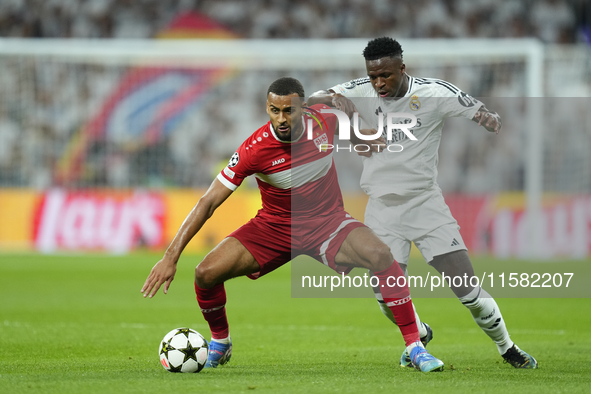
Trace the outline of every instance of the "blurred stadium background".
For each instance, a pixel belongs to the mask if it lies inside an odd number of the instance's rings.
[[[369,38],[387,35],[401,40],[409,75],[442,78],[479,98],[504,117],[504,130],[493,137],[466,120],[447,121],[440,148],[439,181],[471,252],[501,257],[586,258],[591,254],[591,7],[587,0],[432,0],[394,1],[326,0],[290,2],[283,0],[236,1],[76,0],[2,0],[0,8],[0,251],[107,251],[121,254],[140,248],[160,250],[168,244],[182,220],[237,147],[253,131],[268,120],[263,103],[267,87],[275,78],[289,74],[301,80],[308,93],[366,75],[361,51]],[[254,214],[259,205],[255,182],[250,182],[225,204],[189,247],[193,252],[208,249]],[[354,215],[362,217],[364,197],[352,175],[341,183]],[[357,174],[359,162],[338,158],[342,173]]]

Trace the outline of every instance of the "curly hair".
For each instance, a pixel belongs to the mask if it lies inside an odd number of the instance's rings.
[[[384,57],[400,57],[402,60],[402,55],[403,51],[401,45],[395,40],[391,38],[387,37],[381,37],[369,41],[366,47],[363,52],[364,60],[376,60],[380,59]]]
[[[271,92],[279,96],[286,96],[292,94],[298,94],[299,97],[305,97],[304,89],[301,83],[297,79],[289,77],[282,77],[273,82],[269,87],[267,93],[267,97]]]

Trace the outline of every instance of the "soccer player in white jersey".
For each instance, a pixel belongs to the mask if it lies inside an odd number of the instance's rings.
[[[271,84],[267,93],[267,111],[271,120],[258,129],[240,146],[183,223],[162,259],[153,267],[141,290],[144,296],[154,296],[163,284],[165,294],[175,276],[177,261],[186,245],[215,211],[249,175],[255,175],[260,190],[263,207],[254,218],[232,233],[210,252],[197,267],[195,273],[195,290],[200,308],[210,327],[212,335],[206,367],[215,367],[230,361],[232,346],[225,307],[226,297],[224,282],[229,279],[245,275],[255,280],[285,264],[300,254],[309,255],[340,273],[347,273],[354,267],[364,267],[375,271],[386,307],[395,316],[414,367],[424,372],[441,371],[445,365],[426,351],[420,339],[408,287],[391,287],[389,280],[401,278],[404,274],[386,245],[379,240],[372,231],[345,211],[331,150],[320,148],[325,144],[332,145],[337,126],[336,116],[328,114],[310,130],[306,130],[312,117],[304,112],[304,90],[299,81],[284,76]],[[324,105],[317,105],[306,109],[313,112],[329,108]]]
[[[370,41],[363,52],[368,76],[337,85],[326,91],[315,92],[308,102],[321,102],[345,111],[350,116],[355,110],[374,133],[379,129],[379,118],[388,113],[412,113],[418,122],[408,130],[417,139],[412,141],[404,131],[395,129],[387,143],[403,146],[403,152],[385,150],[363,158],[363,169],[360,184],[369,197],[364,221],[390,248],[394,256],[406,273],[412,242],[416,245],[427,262],[438,271],[450,277],[458,276],[472,278],[474,271],[457,223],[445,202],[437,181],[438,150],[444,119],[451,117],[462,117],[473,120],[490,132],[498,133],[501,128],[501,120],[498,114],[490,111],[479,101],[463,92],[451,83],[438,79],[413,77],[406,73],[400,44],[391,38],[381,37]],[[506,361],[516,368],[537,368],[537,361],[512,342],[498,306],[486,290],[464,283],[458,287],[450,286],[457,297],[471,312],[476,323],[496,344],[499,352]],[[417,322],[422,340],[426,345],[432,338],[432,329],[426,324],[421,322],[417,313]],[[383,305],[380,294],[376,291],[376,296],[385,315],[395,322],[391,314]],[[407,354],[403,352],[400,366],[410,366]],[[385,127],[382,136],[387,137]]]

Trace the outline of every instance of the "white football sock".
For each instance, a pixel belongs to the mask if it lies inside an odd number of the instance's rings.
[[[231,343],[231,339],[229,335],[227,338],[220,339],[216,339],[212,338],[211,341],[214,341],[223,344],[229,344]]]
[[[414,342],[406,347],[407,354],[410,355],[411,351],[416,347],[419,347],[424,349],[424,347],[421,341],[418,341]]]
[[[469,309],[475,321],[478,325],[496,344],[499,352],[502,356],[513,345],[498,306],[494,299],[486,291],[480,287],[476,287],[467,295],[458,299]]]
[[[427,331],[426,326],[422,323],[418,314],[415,307],[414,302],[413,304],[413,308],[415,315],[417,325],[419,330],[419,334],[421,338],[425,337],[427,335]]]

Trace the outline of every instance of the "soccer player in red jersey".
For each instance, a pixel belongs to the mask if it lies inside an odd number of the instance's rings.
[[[345,212],[331,149],[322,148],[332,143],[338,125],[336,115],[324,114],[322,122],[307,122],[309,116],[305,113],[304,90],[299,81],[285,76],[273,82],[267,91],[267,111],[271,120],[251,135],[239,148],[186,218],[162,258],[152,269],[141,290],[145,297],[153,297],[162,285],[165,294],[175,276],[177,262],[184,248],[216,210],[249,175],[255,175],[261,194],[263,207],[253,219],[232,233],[213,249],[195,269],[195,289],[199,305],[212,333],[209,356],[206,367],[216,367],[230,360],[232,347],[225,309],[226,297],[224,282],[229,279],[246,275],[254,280],[276,269],[300,254],[308,255],[338,272],[347,273],[355,266],[370,269],[378,278],[384,301],[395,317],[414,366],[424,372],[443,370],[443,363],[428,353],[421,343],[408,287],[391,287],[387,278],[398,278],[404,275],[387,246],[367,227]],[[320,111],[328,106],[320,104],[311,107],[311,111]],[[312,124],[314,130],[306,130]]]

